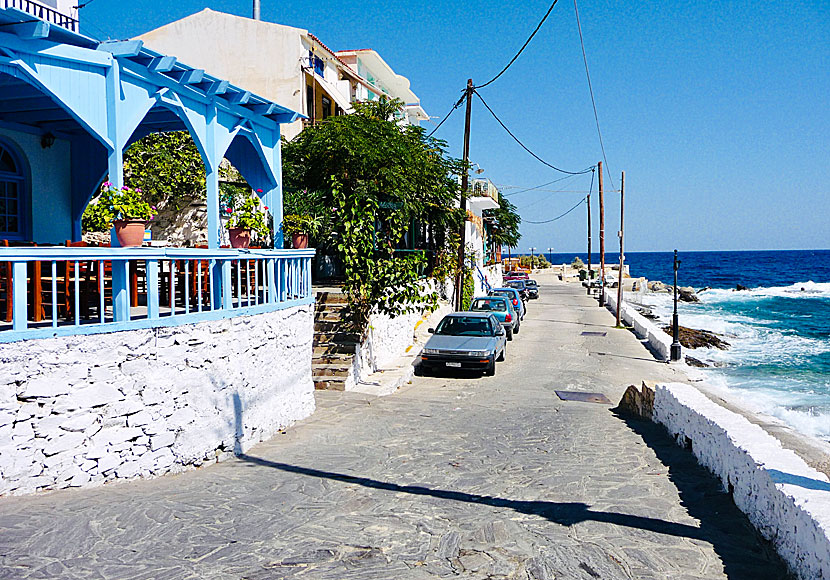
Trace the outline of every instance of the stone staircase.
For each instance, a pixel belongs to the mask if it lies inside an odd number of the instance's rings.
[[[316,390],[344,390],[351,371],[354,357],[361,337],[350,329],[351,315],[346,298],[340,293],[329,291],[319,291],[316,296],[314,339],[313,344],[312,375]]]

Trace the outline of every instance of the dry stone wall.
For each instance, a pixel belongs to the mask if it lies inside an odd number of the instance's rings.
[[[96,485],[115,480],[154,476],[182,470],[243,452],[290,424],[313,413],[314,405],[311,366],[314,307],[307,305],[269,313],[174,327],[27,341],[0,345],[0,495],[16,495],[45,490]]]

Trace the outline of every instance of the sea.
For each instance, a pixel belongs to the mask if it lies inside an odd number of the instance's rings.
[[[701,303],[680,303],[678,310],[681,326],[718,332],[731,346],[728,350],[706,349],[684,349],[684,353],[713,366],[691,372],[716,389],[722,389],[752,410],[776,417],[802,433],[830,441],[830,250],[789,251],[679,252],[678,285],[695,287]],[[673,254],[665,252],[627,252],[625,257],[632,276],[658,280],[670,285],[673,280]],[[668,324],[672,314],[672,295],[648,293],[629,297],[650,307],[655,315]],[[578,255],[587,264],[587,255],[583,254],[545,254],[554,264],[569,263]],[[605,255],[610,263],[618,262],[618,255]],[[600,263],[597,255],[591,258],[594,265]],[[749,289],[736,291],[738,284]]]

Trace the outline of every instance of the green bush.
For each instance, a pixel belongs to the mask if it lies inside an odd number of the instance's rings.
[[[472,269],[465,269],[462,290],[462,310],[466,311],[471,307],[475,292],[475,284]]]

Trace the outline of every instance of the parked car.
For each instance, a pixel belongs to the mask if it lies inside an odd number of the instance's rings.
[[[529,279],[525,282],[528,295],[529,299],[537,299],[539,296],[539,292],[538,285],[536,280]]]
[[[505,282],[505,286],[518,290],[522,298],[525,302],[529,299],[529,295],[526,284],[526,280],[510,280]]]
[[[445,316],[436,328],[428,331],[433,334],[424,346],[421,357],[421,369],[432,370],[443,368],[482,370],[487,376],[494,376],[496,368],[496,361],[503,361],[506,353],[506,333],[500,322],[492,313],[482,312],[457,312]]]
[[[484,297],[475,297],[472,302],[470,311],[490,312],[500,321],[506,332],[506,337],[508,341],[512,341],[514,332],[519,326],[520,322],[518,314],[513,308],[511,299],[504,296],[488,296]]]
[[[503,278],[505,281],[512,280],[524,280],[529,278],[529,273],[522,271],[512,271],[504,274]]]
[[[511,301],[513,308],[517,311],[520,320],[523,320],[526,312],[525,304],[518,290],[514,288],[505,287],[503,288],[498,288],[492,289],[489,293],[489,295],[499,295],[508,297]],[[517,327],[514,331],[517,335],[519,331]]]

